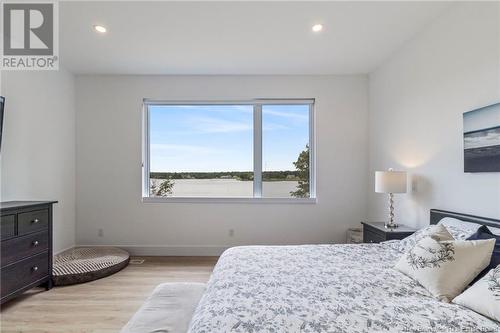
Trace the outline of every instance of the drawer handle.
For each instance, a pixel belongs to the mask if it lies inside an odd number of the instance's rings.
[[[40,243],[36,240],[35,241],[34,240],[32,244],[34,245],[32,246],[38,246],[39,244]]]
[[[40,219],[36,218],[31,222],[34,224],[38,223],[40,221],[38,220]]]
[[[31,268],[33,269],[32,270],[35,272],[39,269],[37,268],[39,267],[35,266]]]

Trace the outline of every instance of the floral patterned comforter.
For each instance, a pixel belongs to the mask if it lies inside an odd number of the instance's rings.
[[[392,268],[401,254],[393,244],[262,246],[234,247],[224,252],[215,268],[206,290],[192,318],[189,331],[193,333],[240,332],[452,332],[500,332],[500,324],[458,305],[438,302],[418,283]]]

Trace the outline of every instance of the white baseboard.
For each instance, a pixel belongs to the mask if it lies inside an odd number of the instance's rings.
[[[54,254],[54,256],[59,254],[63,252],[73,248],[77,246],[76,245],[72,245],[68,247],[60,250],[56,252],[54,250],[53,256]]]
[[[80,244],[76,247],[91,246],[91,247],[110,246],[121,248],[129,252],[133,256],[220,256],[229,246],[163,246],[129,245],[88,245]]]

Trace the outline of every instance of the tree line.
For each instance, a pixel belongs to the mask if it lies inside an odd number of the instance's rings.
[[[222,172],[150,172],[150,179],[171,179],[175,180],[184,179],[235,179],[243,181],[249,181],[253,180],[253,171],[232,171]],[[300,178],[300,171],[284,170],[286,171],[264,171],[262,174],[263,180],[268,181],[280,181],[287,180],[298,181]]]

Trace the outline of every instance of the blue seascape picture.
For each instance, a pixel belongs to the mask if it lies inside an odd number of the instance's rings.
[[[500,172],[500,103],[492,105],[468,112],[463,114],[464,134],[464,172]]]

